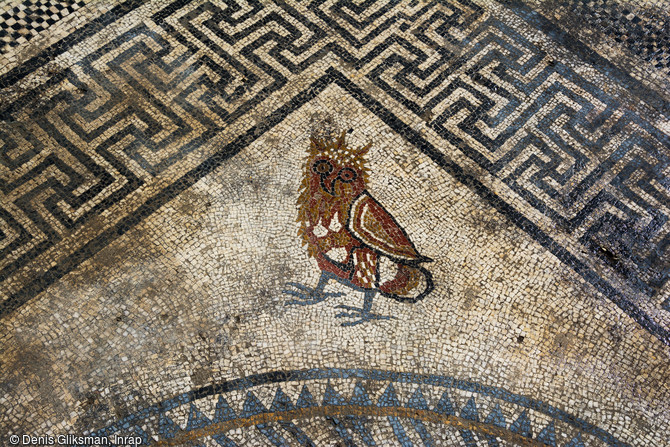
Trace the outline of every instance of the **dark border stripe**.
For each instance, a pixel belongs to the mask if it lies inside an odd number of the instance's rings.
[[[544,16],[531,9],[520,0],[495,0],[513,11],[533,27],[542,32],[567,49],[577,54],[581,59],[590,64],[607,76],[611,76],[636,96],[666,116],[670,116],[670,102],[666,101],[654,90],[650,89],[608,60],[597,53]],[[68,36],[55,43],[45,50],[0,77],[0,88],[6,88],[16,83],[35,70],[69,49],[86,38],[90,37],[148,1],[149,0],[127,0]],[[163,9],[156,14],[154,18],[161,18],[165,14]],[[0,115],[5,115],[9,112],[5,110]],[[183,0],[184,4],[189,0]],[[12,111],[17,108],[11,107]]]
[[[667,117],[670,117],[670,102],[663,99],[657,92],[649,88],[607,59],[567,32],[563,30],[553,22],[524,4],[523,0],[495,0],[508,8],[534,28],[545,34],[569,51],[574,53],[582,60],[608,77],[614,78],[620,85],[644,102]]]
[[[519,0],[496,0],[500,3],[508,7],[531,25],[543,32],[580,56],[607,75],[614,74],[621,82],[647,102],[652,101],[657,108],[668,111],[669,107],[667,102],[561,29],[544,17],[528,8]],[[670,344],[668,331],[659,327],[654,323],[631,302],[553,241],[525,218],[518,221],[520,214],[508,205],[502,205],[500,199],[493,195],[487,200],[503,213],[506,206],[512,210],[509,215],[520,228],[535,227],[532,231],[536,231],[536,240],[547,240],[542,244],[583,276],[611,299],[647,329],[666,343]],[[33,65],[44,63],[84,39],[96,33],[102,28],[114,22],[148,1],[146,0],[129,0],[109,11],[28,61],[0,78],[0,86],[17,82],[33,70]],[[118,228],[103,233],[72,255],[81,255],[86,259],[112,241],[114,232],[121,234],[166,202],[165,192],[170,191],[174,194],[178,194],[193,183],[183,177],[160,194],[148,200],[141,208],[144,214],[126,217]],[[66,262],[47,271],[41,279],[26,286],[6,301],[7,307],[0,310],[0,317],[14,310],[78,265],[82,261],[73,261],[71,256]],[[64,78],[67,70],[55,75],[44,84],[16,101],[0,112],[0,119],[11,119],[11,114],[27,102],[33,100],[39,92]],[[235,153],[241,149],[228,145],[227,149]],[[195,170],[188,175],[199,175]],[[218,159],[216,167],[224,160]],[[214,158],[222,156],[223,150]],[[458,179],[467,184],[467,179]],[[481,195],[490,193],[477,192]]]
[[[0,77],[0,88],[6,88],[20,81],[29,74],[88,37],[90,37],[99,32],[105,27],[115,22],[127,14],[148,1],[149,0],[129,0],[118,5],[106,13],[94,19],[83,27],[78,29],[68,36],[53,44],[45,50],[22,64],[14,68]]]

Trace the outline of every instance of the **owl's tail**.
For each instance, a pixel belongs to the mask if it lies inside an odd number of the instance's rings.
[[[432,274],[426,269],[420,266],[408,265],[395,262],[383,256],[379,266],[379,273],[378,286],[381,293],[384,296],[405,302],[416,302],[426,297],[434,288]]]

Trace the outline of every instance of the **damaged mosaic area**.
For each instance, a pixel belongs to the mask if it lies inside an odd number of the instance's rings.
[[[666,0],[541,2],[532,0],[353,1],[347,0],[129,0],[123,1],[11,0],[0,5],[0,322],[0,445],[37,445],[23,436],[69,436],[66,445],[86,445],[102,439],[116,445],[237,446],[275,445],[526,446],[670,446],[670,88],[669,9]]]

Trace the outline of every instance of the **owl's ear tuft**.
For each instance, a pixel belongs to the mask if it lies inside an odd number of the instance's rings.
[[[341,135],[338,137],[337,138],[335,142],[335,149],[344,149],[345,147],[345,139],[346,131],[342,131]]]
[[[313,135],[311,136],[310,137],[310,152],[315,153],[322,151],[325,149],[325,145],[323,141],[317,138],[317,137]]]
[[[372,142],[371,142],[366,145],[356,150],[357,157],[358,156],[363,156],[367,154],[372,145]]]

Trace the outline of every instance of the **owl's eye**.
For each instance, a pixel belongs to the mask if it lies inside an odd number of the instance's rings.
[[[333,170],[333,166],[332,165],[329,161],[325,160],[320,160],[316,162],[315,162],[312,168],[315,173],[322,175],[326,175],[330,174]]]
[[[344,168],[339,172],[338,176],[340,180],[346,183],[349,183],[355,180],[357,176],[357,174],[355,170],[351,168]]]

